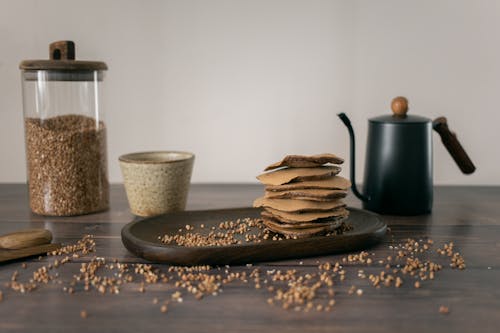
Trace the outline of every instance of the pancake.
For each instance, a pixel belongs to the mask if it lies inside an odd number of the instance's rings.
[[[341,168],[337,166],[322,166],[324,167],[304,168],[287,168],[261,174],[257,178],[260,182],[266,185],[281,185],[293,182],[326,179],[336,175],[341,171]]]
[[[265,197],[271,199],[295,199],[300,200],[323,201],[330,201],[336,199],[343,198],[347,196],[347,191],[343,190],[317,189],[296,189],[298,190],[276,191],[265,191]]]
[[[308,237],[315,235],[319,235],[324,234],[328,232],[333,231],[340,226],[335,224],[331,225],[311,228],[297,229],[293,229],[285,228],[269,220],[263,219],[263,222],[266,227],[273,232],[288,236],[299,238],[303,238]]]
[[[349,211],[342,207],[336,209],[328,211],[322,212],[290,213],[284,212],[274,209],[270,208],[265,208],[261,215],[270,215],[276,219],[283,223],[303,223],[317,221],[324,219],[340,217],[346,217],[349,215]]]
[[[279,217],[275,216],[269,212],[263,211],[261,215],[263,219],[270,221],[283,227],[283,228],[294,229],[298,229],[315,227],[326,226],[334,224],[339,224],[346,219],[346,216],[331,217],[318,219],[308,222],[290,222],[282,221]]]
[[[272,164],[265,168],[264,172],[265,171],[271,170],[283,167],[303,168],[306,167],[317,167],[327,163],[337,164],[341,164],[345,161],[343,159],[333,154],[324,153],[326,154],[321,154],[308,156],[300,155],[288,155],[282,160],[278,162]]]
[[[286,191],[302,189],[317,189],[346,190],[351,187],[351,182],[347,179],[340,176],[335,176],[324,179],[318,180],[296,182],[282,185],[270,185],[266,186],[266,191]]]
[[[319,212],[330,211],[345,206],[344,202],[338,199],[326,202],[321,202],[306,200],[284,199],[271,199],[264,197],[260,197],[255,200],[253,204],[254,207],[261,207],[272,208],[280,211],[292,213],[293,212],[299,213],[300,212]]]

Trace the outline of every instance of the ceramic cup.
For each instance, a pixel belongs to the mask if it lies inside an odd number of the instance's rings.
[[[126,192],[131,211],[134,215],[143,216],[152,216],[175,211],[181,211],[185,209],[194,161],[195,155],[189,152],[169,151],[158,151],[154,152],[142,152],[123,155],[119,157],[120,166],[123,175]]]

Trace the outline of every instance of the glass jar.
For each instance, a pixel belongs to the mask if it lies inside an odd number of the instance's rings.
[[[70,41],[61,41],[50,44],[50,60],[24,60],[20,65],[22,80],[23,102],[28,184],[31,210],[36,214],[55,216],[67,216],[85,214],[106,210],[109,206],[109,187],[107,165],[106,129],[100,104],[101,86],[107,65],[103,62],[93,61],[75,61],[75,44]]]

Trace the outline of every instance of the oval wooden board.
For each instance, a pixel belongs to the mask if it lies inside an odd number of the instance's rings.
[[[353,226],[352,230],[341,235],[331,236],[317,236],[301,239],[295,239],[277,241],[265,240],[259,243],[243,243],[239,245],[203,247],[190,247],[162,244],[157,237],[167,234],[175,234],[187,224],[194,226],[196,231],[201,224],[205,224],[205,230],[224,221],[235,220],[243,218],[259,218],[261,209],[252,208],[239,208],[235,209],[196,211],[187,211],[162,215],[131,222],[122,229],[122,242],[129,251],[138,256],[150,261],[180,265],[198,265],[203,264],[216,265],[252,263],[324,255],[364,249],[380,241],[385,235],[387,226],[377,214],[354,208],[349,208],[350,215],[347,221]]]

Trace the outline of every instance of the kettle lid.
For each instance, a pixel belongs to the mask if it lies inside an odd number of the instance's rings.
[[[393,99],[391,103],[392,115],[383,115],[368,119],[370,122],[385,123],[392,123],[396,124],[400,123],[409,124],[428,123],[431,122],[431,119],[422,116],[412,115],[407,115],[408,109],[408,100],[402,96],[398,96]]]

